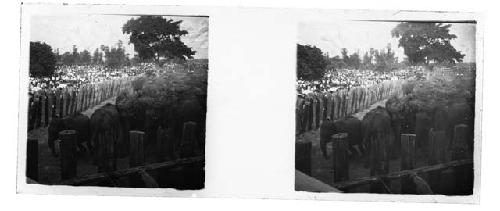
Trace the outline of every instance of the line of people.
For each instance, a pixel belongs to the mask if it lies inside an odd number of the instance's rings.
[[[390,80],[411,79],[411,78],[418,79],[425,77],[423,68],[419,67],[414,68],[412,67],[404,70],[396,70],[389,72],[378,72],[370,70],[351,70],[347,69],[339,70],[329,70],[321,79],[312,81],[298,80],[296,86],[298,95],[302,96],[314,93],[334,92],[340,89],[349,89],[357,87],[367,87],[382,83],[384,81]]]
[[[85,84],[90,84],[120,78],[140,75],[149,71],[153,71],[156,69],[153,63],[143,63],[133,66],[126,66],[119,69],[110,68],[100,65],[59,66],[57,68],[52,77],[30,77],[29,92],[32,93],[42,90],[49,90],[62,89],[67,87],[71,87],[76,89]]]

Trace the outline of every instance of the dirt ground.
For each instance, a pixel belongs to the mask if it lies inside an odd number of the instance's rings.
[[[319,136],[319,129],[307,132],[301,135],[297,138],[307,141],[312,141],[312,162],[311,166],[312,172],[312,177],[313,177],[327,184],[332,185],[334,184],[333,177],[333,156],[330,156],[330,159],[324,159],[320,149]],[[370,169],[365,166],[365,159],[361,158],[351,158],[349,164],[349,178],[350,180],[358,178],[366,177],[370,176]],[[385,100],[374,104],[369,108],[355,114],[353,116],[361,120],[364,116],[367,113],[378,106],[385,106]],[[395,172],[400,171],[401,159],[395,159],[390,161],[390,167],[389,165],[390,172]],[[417,161],[416,166],[417,168],[426,165],[423,158],[421,153],[417,150]],[[391,189],[399,189],[397,181],[393,183]],[[327,148],[330,155],[332,151],[331,148]]]

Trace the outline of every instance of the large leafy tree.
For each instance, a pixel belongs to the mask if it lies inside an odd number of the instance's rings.
[[[304,80],[313,80],[320,79],[324,75],[327,64],[327,62],[321,50],[314,46],[306,45],[302,45],[298,44],[297,57],[297,78]]]
[[[410,64],[427,63],[431,61],[438,62],[438,63],[445,62],[452,63],[461,62],[464,56],[451,45],[451,40],[457,38],[455,34],[450,34],[449,29],[452,24],[433,23],[411,22],[404,22],[399,24],[391,31],[391,35],[396,38],[399,38],[399,47],[403,48]]]
[[[30,76],[35,77],[39,77],[50,76],[54,73],[55,69],[56,61],[56,57],[52,50],[51,46],[45,43],[37,42],[30,42]]]
[[[161,58],[172,59],[180,59],[182,60],[191,59],[195,53],[191,48],[187,46],[181,41],[181,37],[189,33],[185,30],[180,30],[180,23],[183,21],[174,21],[171,19],[168,20],[160,16],[141,16],[138,18],[132,18],[123,25],[122,30],[124,34],[130,34],[130,41],[128,42],[134,44],[134,50],[137,52],[140,59],[147,60],[154,59],[158,64]]]

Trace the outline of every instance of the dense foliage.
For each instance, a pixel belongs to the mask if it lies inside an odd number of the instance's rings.
[[[324,75],[326,66],[327,66],[327,62],[321,50],[314,46],[307,45],[303,45],[297,44],[297,78],[303,80],[315,80],[320,78]]]
[[[381,72],[391,71],[397,67],[398,63],[395,53],[389,44],[386,49],[382,49],[378,50],[371,48],[366,52],[362,56],[357,52],[350,54],[346,48],[341,48],[341,56],[338,55],[331,58],[327,57],[327,70],[350,69],[364,69],[375,70]]]
[[[455,34],[450,34],[449,30],[451,24],[444,25],[440,23],[406,22],[404,22],[397,25],[391,32],[392,36],[399,39],[399,47],[404,47],[404,52],[407,57],[410,64],[428,63],[432,61],[439,63],[445,62],[452,63],[461,62],[464,56],[451,45],[451,40],[457,38]]]
[[[29,72],[31,77],[39,77],[50,76],[54,73],[55,69],[56,62],[56,58],[52,50],[51,46],[45,43],[37,42],[30,42],[30,64],[29,68],[30,72]]]
[[[84,50],[79,52],[77,46],[73,45],[72,52],[65,52],[61,55],[57,49],[55,53],[58,65],[64,65],[68,66],[75,65],[103,65],[110,68],[119,68],[131,64],[131,62],[127,55],[123,46],[123,43],[120,39],[115,46],[111,46],[101,45],[100,48],[96,48],[92,54],[88,50]]]
[[[130,34],[130,41],[128,42],[134,44],[134,50],[137,52],[140,59],[147,60],[152,59],[159,63],[161,58],[172,59],[178,59],[182,60],[191,59],[195,53],[191,48],[187,46],[181,41],[181,37],[189,33],[185,30],[180,30],[180,24],[182,21],[167,20],[160,16],[141,16],[138,18],[132,18],[123,25],[122,30],[124,34]]]
[[[413,89],[411,91],[405,90],[404,91],[410,94],[401,99],[403,101],[402,105],[409,106],[421,111],[431,111],[439,107],[446,107],[455,104],[467,104],[472,107],[475,101],[475,68],[457,66],[452,69],[443,68],[438,70],[435,70],[433,74],[425,80],[414,81],[410,81],[407,88]]]
[[[157,75],[149,77],[147,76],[139,77],[132,81],[133,93],[127,92],[121,93],[117,100],[117,104],[128,109],[142,110],[149,109],[159,112],[169,112],[164,109],[175,108],[182,100],[195,99],[206,108],[207,78],[207,70],[198,69],[196,70],[181,72],[167,72]]]

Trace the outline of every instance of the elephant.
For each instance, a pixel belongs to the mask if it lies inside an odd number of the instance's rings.
[[[206,105],[206,99],[200,102],[204,95],[198,94],[194,91],[192,92],[196,94],[190,94],[183,93],[172,96],[166,95],[167,97],[159,99],[151,96],[150,92],[136,93],[125,92],[120,94],[116,100],[116,107],[120,117],[122,129],[125,133],[132,130],[137,130],[145,132],[145,144],[149,145],[156,142],[157,130],[161,127],[162,129],[171,131],[172,145],[176,148],[180,147],[180,142],[182,138],[183,127],[185,122],[195,122],[197,125],[196,137],[201,142],[197,143],[202,147],[204,138]],[[128,134],[126,134],[125,140],[128,144]]]
[[[432,114],[431,112],[422,110],[416,113],[416,121],[415,126],[416,142],[417,146],[421,148],[427,147],[429,142],[429,135],[428,135],[433,123]]]
[[[362,143],[361,121],[360,120],[353,116],[349,116],[341,120],[335,121],[336,128],[338,129],[337,133],[347,133],[348,135],[349,150],[351,151],[355,151],[356,152],[358,156],[362,156],[362,153],[360,147]]]
[[[379,106],[372,110],[365,115],[362,121],[363,144],[367,147],[369,153],[367,165],[369,163],[371,167],[371,175],[377,175],[389,172],[388,171],[389,161],[389,157],[392,145],[394,141],[394,136],[391,123],[391,118],[388,112],[385,108]]]
[[[197,140],[198,147],[199,147],[204,151],[205,128],[205,113],[203,107],[197,99],[193,97],[189,97],[179,101],[176,106],[175,105],[171,111],[169,122],[169,125],[173,125],[173,131],[176,142],[176,146],[180,146],[184,127],[184,123],[189,122],[194,122],[197,126],[197,130],[195,136]]]
[[[110,133],[113,140],[106,140],[109,141],[114,141],[115,151],[117,157],[122,158],[128,155],[129,148],[129,144],[124,137],[124,132],[122,128],[121,118],[115,105],[108,103],[103,106],[95,111],[92,115],[90,119],[91,131],[92,133],[90,141],[94,146],[95,149],[99,150],[99,136],[107,132]]]
[[[323,157],[326,159],[328,159],[329,158],[327,150],[327,145],[331,140],[332,135],[336,134],[338,131],[337,127],[334,122],[334,121],[327,117],[327,120],[323,122],[320,126],[320,148],[322,152]]]
[[[55,149],[55,142],[59,137],[59,132],[65,130],[75,130],[77,134],[77,149],[81,152],[85,152],[86,150],[83,144],[86,143],[88,149],[92,147],[89,140],[90,128],[89,118],[80,113],[76,115],[69,117],[54,119],[51,121],[48,127],[48,144],[53,156],[57,157],[58,155]]]
[[[321,124],[320,129],[320,147],[322,154],[325,159],[329,158],[327,150],[327,144],[332,141],[332,135],[339,133],[347,133],[348,135],[347,139],[349,144],[349,155],[354,150],[360,157],[362,154],[360,147],[362,143],[361,126],[361,121],[355,117],[349,116],[345,118],[340,120],[334,121],[329,120],[329,118]]]
[[[473,142],[474,120],[474,110],[472,106],[465,102],[459,102],[451,104],[448,108],[448,112],[447,113],[448,119],[445,131],[446,135],[450,141],[449,143],[451,144],[454,137],[454,129],[456,125],[463,124],[468,125],[468,130],[466,140],[469,140],[468,145],[469,149],[473,149]]]
[[[392,97],[387,100],[385,105],[391,121],[391,125],[393,132],[394,137],[394,141],[392,145],[391,156],[393,158],[399,157],[400,150],[401,146],[401,134],[416,134],[416,115],[419,110],[414,99],[412,95],[410,94],[401,99],[395,96]]]
[[[415,87],[416,83],[415,81],[408,81],[402,84],[402,90],[404,95],[408,95],[412,93]]]

